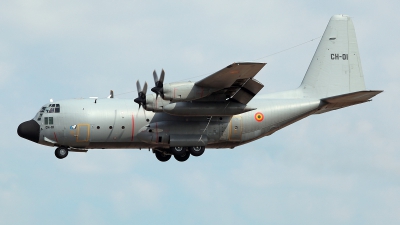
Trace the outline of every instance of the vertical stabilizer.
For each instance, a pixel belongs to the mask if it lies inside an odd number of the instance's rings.
[[[365,90],[365,86],[355,31],[351,17],[344,15],[334,15],[330,20],[317,49],[300,87],[304,97],[314,97],[321,98],[333,96]]]

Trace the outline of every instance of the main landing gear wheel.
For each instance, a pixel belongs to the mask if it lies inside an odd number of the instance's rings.
[[[187,160],[190,156],[190,153],[189,152],[185,152],[183,155],[175,154],[174,156],[177,161],[183,162]]]
[[[156,151],[158,152],[155,152],[156,157],[159,161],[164,162],[168,161],[171,157],[171,155],[168,155],[163,152]]]
[[[186,148],[184,147],[171,147],[170,149],[173,155],[184,155],[186,152]]]
[[[192,156],[200,156],[204,153],[205,149],[205,147],[203,146],[195,146],[193,147],[189,147],[189,151]]]
[[[55,151],[55,155],[58,159],[62,159],[66,157],[67,157],[68,153],[68,149],[61,147],[57,148]]]

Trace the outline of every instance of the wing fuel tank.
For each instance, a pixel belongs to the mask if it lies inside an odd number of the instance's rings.
[[[216,102],[216,103],[190,102],[179,102],[177,103],[172,103],[167,105],[162,108],[164,112],[172,115],[181,116],[225,116],[234,115],[250,111],[255,109],[240,103],[229,102],[221,103]]]

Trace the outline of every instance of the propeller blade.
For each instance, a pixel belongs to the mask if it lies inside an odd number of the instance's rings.
[[[139,81],[138,79],[136,83],[138,95],[140,93],[142,89],[141,90],[141,86]]]
[[[153,73],[154,83],[157,83],[158,79],[158,77],[156,72],[154,69]]]
[[[142,90],[142,91],[146,96],[147,90],[147,83],[146,81]]]
[[[163,84],[165,75],[164,69],[163,71],[163,68],[160,76],[160,79],[158,81],[162,84]]]

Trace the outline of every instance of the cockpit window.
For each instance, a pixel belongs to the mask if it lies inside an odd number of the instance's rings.
[[[50,104],[48,108],[46,109],[47,113],[60,113],[60,104]]]
[[[41,107],[41,108],[38,113],[37,113],[35,117],[37,120],[37,121],[41,121],[42,116],[46,109],[46,107]]]

